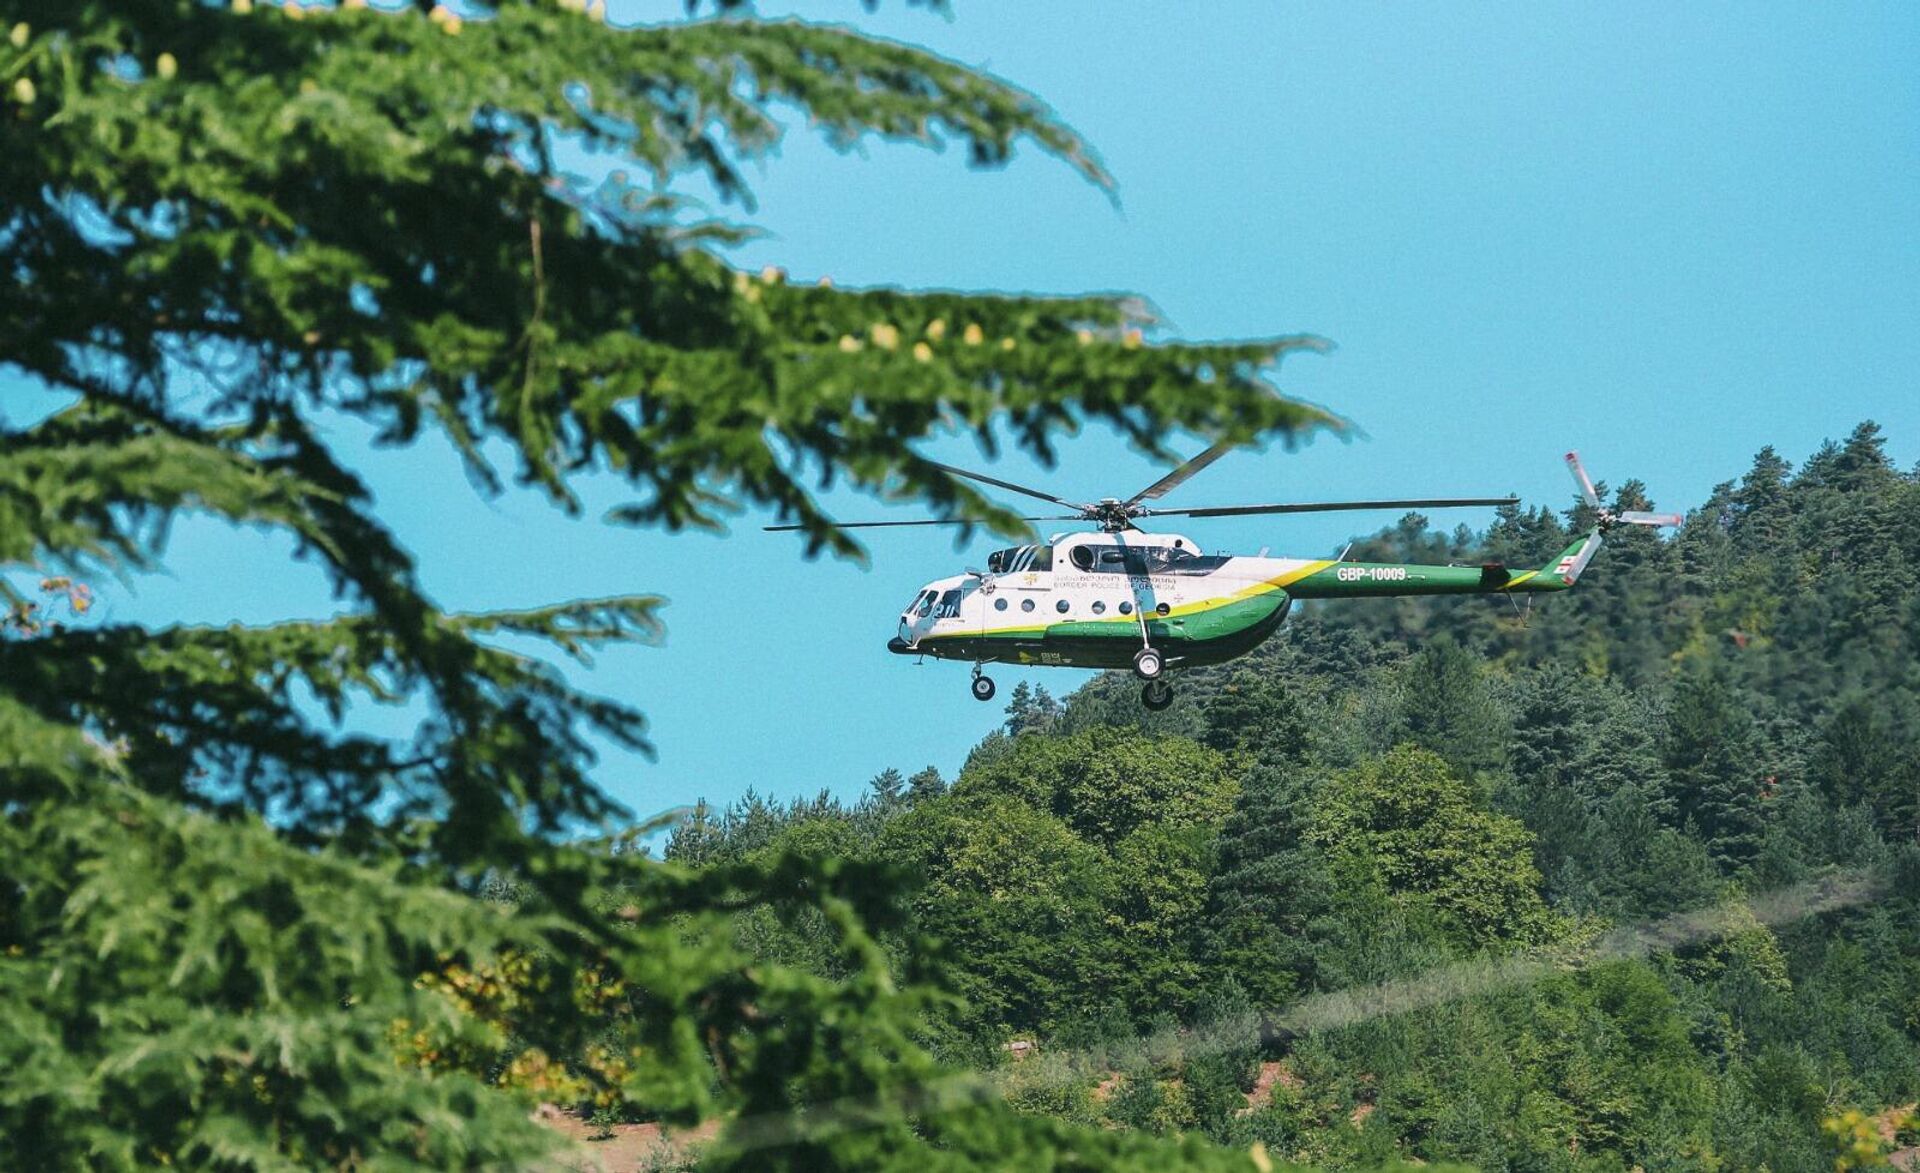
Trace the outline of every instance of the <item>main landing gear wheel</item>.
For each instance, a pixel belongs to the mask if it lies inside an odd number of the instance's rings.
[[[1143,705],[1148,709],[1154,711],[1164,710],[1173,702],[1173,687],[1164,680],[1155,679],[1149,682],[1142,689],[1141,697]]]
[[[990,701],[995,695],[996,687],[991,678],[981,675],[975,675],[971,683],[971,691],[975,699],[983,702]]]
[[[1144,647],[1134,657],[1134,672],[1143,680],[1151,681],[1160,677],[1165,667],[1164,659],[1161,653],[1150,647]]]

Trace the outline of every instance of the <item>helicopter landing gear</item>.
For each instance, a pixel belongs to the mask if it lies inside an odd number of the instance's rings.
[[[1170,683],[1163,679],[1154,679],[1145,684],[1141,693],[1142,704],[1148,709],[1156,712],[1166,709],[1173,701],[1173,689]]]
[[[992,679],[983,674],[981,665],[976,664],[973,669],[973,674],[971,684],[971,691],[975,699],[983,702],[990,701],[996,693],[996,687]]]
[[[1162,654],[1150,646],[1145,646],[1134,657],[1134,671],[1142,680],[1151,681],[1158,679],[1165,669],[1165,662]]]

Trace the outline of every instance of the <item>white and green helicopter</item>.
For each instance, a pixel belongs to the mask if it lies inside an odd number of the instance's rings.
[[[1157,711],[1173,701],[1169,674],[1184,668],[1223,662],[1251,651],[1279,628],[1295,598],[1555,592],[1572,588],[1614,525],[1673,526],[1679,515],[1614,510],[1604,506],[1574,451],[1564,457],[1596,522],[1589,532],[1539,568],[1515,571],[1497,563],[1463,566],[1206,554],[1187,536],[1139,529],[1136,519],[1166,516],[1195,518],[1336,511],[1496,506],[1518,503],[1515,497],[1401,499],[1163,509],[1149,505],[1234,448],[1223,443],[1206,450],[1131,497],[1080,504],[1031,488],[944,464],[943,471],[1072,509],[1075,513],[1023,520],[1094,522],[1099,531],[1057,534],[1044,544],[1014,546],[991,553],[984,568],[926,583],[902,613],[888,649],[896,653],[973,662],[972,694],[981,701],[993,699],[996,685],[982,670],[988,662],[1103,669],[1130,667],[1143,683],[1142,704]],[[839,523],[845,528],[956,524],[929,520]]]

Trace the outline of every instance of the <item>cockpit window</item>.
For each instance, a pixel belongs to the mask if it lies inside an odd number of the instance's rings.
[[[987,558],[987,569],[989,573],[1004,574],[1051,570],[1052,547],[1043,545],[1029,545],[1010,548],[993,552]]]
[[[911,612],[916,616],[923,618],[929,615],[936,598],[936,592],[928,589],[920,595],[910,607]]]
[[[934,612],[934,619],[945,619],[958,618],[960,614],[960,607],[961,591],[957,588],[946,591],[940,595],[937,607]]]

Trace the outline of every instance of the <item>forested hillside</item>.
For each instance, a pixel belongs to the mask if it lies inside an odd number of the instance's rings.
[[[789,849],[891,868],[906,891],[908,920],[886,939],[898,966],[918,967],[931,938],[956,1001],[934,1008],[927,1028],[938,1051],[969,1066],[1000,1066],[1011,1098],[1029,1111],[1154,1131],[1191,1131],[1340,1169],[1402,1156],[1507,1169],[1827,1169],[1917,1143],[1904,1109],[1920,1094],[1920,477],[1892,466],[1877,427],[1867,423],[1794,468],[1770,449],[1691,514],[1673,538],[1617,531],[1576,592],[1528,610],[1507,597],[1336,602],[1303,611],[1251,658],[1187,676],[1171,710],[1146,713],[1127,675],[1099,677],[1063,700],[1020,686],[1004,728],[979,744],[951,784],[933,770],[882,773],[859,802],[746,800],[720,812],[701,808],[673,834],[666,855],[695,866],[778,858]],[[1354,546],[1354,559],[1534,563],[1589,520],[1544,508],[1506,510],[1486,533],[1433,531],[1416,515]],[[762,908],[737,923],[738,942],[761,957],[829,973],[838,963],[824,920]],[[1651,505],[1632,482],[1610,495],[1624,508]]]

